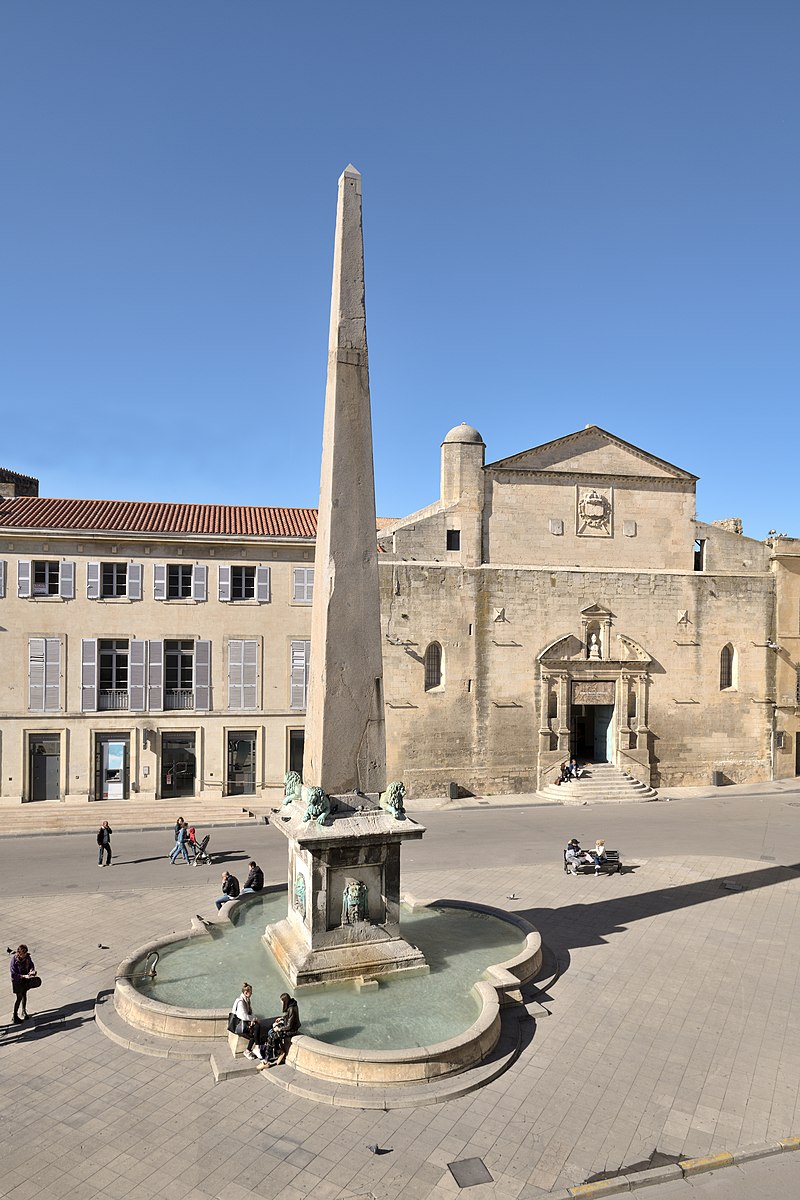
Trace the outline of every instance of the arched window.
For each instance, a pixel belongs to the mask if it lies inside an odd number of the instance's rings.
[[[442,648],[438,642],[431,642],[425,652],[424,662],[425,668],[425,691],[432,690],[442,685]]]
[[[734,647],[729,643],[723,647],[720,656],[720,690],[727,690],[732,688],[734,683]]]

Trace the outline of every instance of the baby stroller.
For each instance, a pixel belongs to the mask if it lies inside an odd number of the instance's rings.
[[[210,839],[210,835],[206,835],[201,842],[195,844],[192,866],[197,866],[199,863],[203,865],[210,865],[212,861],[211,856],[208,854],[207,849]]]

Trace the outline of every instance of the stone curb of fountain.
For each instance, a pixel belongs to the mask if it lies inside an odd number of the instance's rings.
[[[312,1077],[286,1064],[261,1073],[270,1082],[290,1093],[312,1101],[338,1107],[385,1110],[418,1107],[442,1103],[462,1097],[492,1081],[507,1070],[518,1059],[522,1046],[522,1023],[532,1018],[523,1005],[501,1009],[501,1036],[494,1049],[483,1062],[458,1074],[448,1076],[438,1081],[381,1087],[346,1084]],[[240,1074],[240,1070],[226,1066],[219,1078],[225,1078]]]
[[[104,1035],[110,1040],[128,1050],[154,1057],[176,1060],[209,1060],[211,1046],[208,1038],[169,1038],[137,1028],[124,1021],[115,1008],[113,990],[104,990],[99,993],[96,999],[94,1013],[96,1023]]]
[[[563,1192],[550,1195],[550,1200],[592,1200],[636,1190],[642,1187],[683,1179],[783,1153],[800,1149],[800,1137],[788,1137],[773,1143],[761,1143],[749,1145],[735,1151],[723,1151],[703,1157],[682,1160],[675,1164],[618,1176],[572,1187]]]

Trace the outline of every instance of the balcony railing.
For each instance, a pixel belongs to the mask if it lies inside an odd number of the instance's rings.
[[[190,710],[194,708],[194,693],[192,689],[166,689],[164,695],[164,706],[165,710]]]
[[[106,711],[127,710],[129,705],[129,694],[127,689],[103,689],[98,691],[98,707],[99,711]]]

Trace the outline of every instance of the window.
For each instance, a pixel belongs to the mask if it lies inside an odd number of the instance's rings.
[[[270,602],[270,568],[265,566],[235,565],[237,566],[220,565],[218,576],[218,599],[223,602],[256,600],[260,604]]]
[[[694,570],[698,572],[704,571],[705,567],[705,557],[706,539],[697,539],[694,544]]]
[[[204,565],[184,563],[172,564],[155,563],[154,568],[154,599],[159,600],[194,599],[196,601],[205,602],[207,598],[207,578],[208,568]]]
[[[448,551],[456,551],[460,550],[460,530],[452,529],[448,529],[446,532],[446,547]]]
[[[75,563],[71,562],[52,560],[19,560],[17,567],[17,595],[22,598],[59,596],[63,599],[74,599]]]
[[[29,639],[29,710],[39,712],[60,711],[60,656],[61,644],[59,638],[34,637]]]
[[[303,768],[304,747],[305,733],[304,729],[290,729],[288,732],[288,770],[297,772],[302,778]]]
[[[440,687],[442,682],[442,648],[438,642],[432,642],[426,649],[424,660],[425,672],[425,681],[424,685],[426,691]]]
[[[258,644],[256,639],[231,639],[228,644],[228,707],[234,709],[257,709],[258,691]]]
[[[165,709],[188,709],[193,707],[194,664],[194,640],[167,640],[164,644],[164,686],[165,690],[164,705]]]
[[[98,710],[105,711],[128,709],[129,651],[129,644],[127,639],[122,640],[118,639],[112,640],[105,639],[98,642]]]
[[[167,598],[171,599],[180,598],[191,598],[193,593],[193,567],[189,564],[169,564],[167,570]]]
[[[293,568],[293,602],[298,603],[308,604],[312,603],[313,598],[314,568]]]
[[[310,660],[310,640],[291,640],[290,669],[290,707],[294,710],[305,710],[307,706],[308,675]]]
[[[123,562],[101,563],[101,596],[106,597],[123,597],[127,595],[127,563]]]
[[[60,563],[56,561],[34,561],[32,565],[33,569],[33,596],[52,595],[59,595],[59,573]]]
[[[255,566],[233,566],[231,570],[231,600],[238,600],[254,599],[255,595],[255,577],[256,571]]]
[[[720,690],[728,690],[733,688],[734,684],[734,650],[731,644],[727,644],[722,650],[720,656]]]

